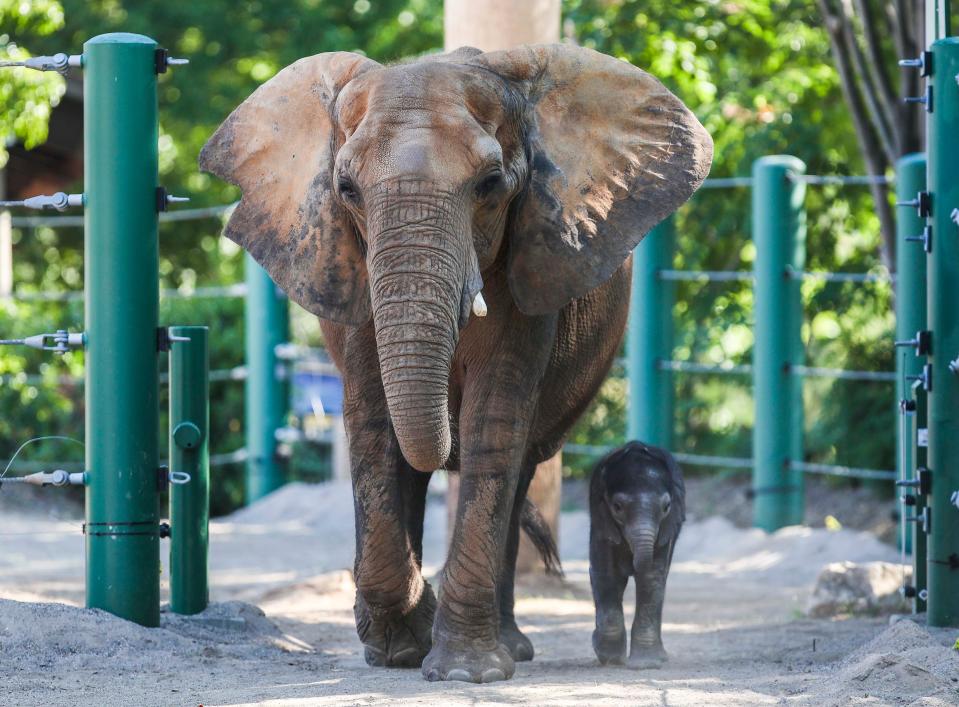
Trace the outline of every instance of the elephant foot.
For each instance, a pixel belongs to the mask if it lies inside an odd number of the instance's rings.
[[[635,647],[631,650],[627,666],[632,669],[656,669],[662,667],[668,660],[668,656],[662,645],[645,648],[641,648]]]
[[[625,628],[603,630],[597,629],[593,631],[592,642],[595,653],[601,665],[623,665],[626,661],[626,635]]]
[[[420,666],[432,647],[431,633],[436,604],[436,599],[428,583],[424,587],[420,600],[408,614],[392,616],[388,615],[380,616],[375,614],[358,593],[354,609],[358,635],[364,646],[365,659],[368,665],[375,667],[415,668]]]
[[[433,647],[424,660],[422,666],[422,674],[428,681],[460,681],[478,683],[485,683],[511,679],[515,669],[515,663],[505,645],[499,644],[490,651],[457,642],[450,639],[437,636],[434,641]]]
[[[518,628],[513,618],[506,619],[504,618],[500,626],[500,636],[499,641],[508,651],[515,662],[523,662],[532,660],[534,656],[534,650],[533,645],[529,638]]]

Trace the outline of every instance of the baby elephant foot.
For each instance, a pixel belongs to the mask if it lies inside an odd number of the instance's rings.
[[[630,652],[630,656],[627,664],[629,668],[636,669],[654,669],[662,667],[668,660],[668,656],[662,645],[657,646],[640,648],[635,646]]]
[[[530,640],[517,626],[514,619],[504,619],[500,626],[500,643],[506,647],[514,661],[519,662],[531,661],[534,656],[534,649]]]
[[[376,615],[358,593],[354,609],[358,635],[364,646],[365,659],[368,665],[375,667],[388,667],[411,668],[419,667],[432,647],[431,633],[436,601],[429,584],[425,584],[420,600],[411,611],[403,615]]]
[[[461,681],[477,683],[487,683],[511,678],[515,669],[515,663],[506,647],[501,644],[490,650],[475,647],[435,635],[432,649],[423,661],[422,674],[428,681]]]
[[[594,651],[601,665],[621,665],[625,663],[626,657],[626,635],[625,628],[615,628],[603,630],[598,628],[594,630],[592,639]]]

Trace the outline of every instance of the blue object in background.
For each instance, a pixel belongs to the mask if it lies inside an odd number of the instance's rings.
[[[307,371],[298,371],[293,374],[293,408],[295,416],[302,417],[310,415],[341,415],[343,407],[343,394],[342,381],[338,375]]]

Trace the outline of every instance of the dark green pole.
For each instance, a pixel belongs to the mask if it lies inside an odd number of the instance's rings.
[[[959,67],[959,38],[949,38],[933,42],[932,86],[934,103],[928,123],[928,183],[931,199],[932,248],[928,258],[928,323],[932,334],[931,389],[928,394],[929,464],[932,473],[931,526],[928,542],[928,621],[930,626],[959,626],[959,506],[959,496],[953,496],[959,489],[959,336],[959,209],[959,180],[956,175],[959,162]]]
[[[805,172],[805,163],[792,156],[767,156],[755,161],[753,168],[752,214],[753,239],[756,247],[754,295],[755,339],[753,358],[755,412],[753,454],[754,525],[768,531],[803,522],[803,473],[790,468],[790,460],[802,460],[802,380],[790,373],[790,366],[803,363],[803,348],[801,337],[802,311],[799,279],[790,276],[791,271],[802,272],[805,259],[804,182],[794,179]]]
[[[171,543],[170,548],[171,610],[181,614],[194,614],[203,611],[209,603],[208,574],[209,500],[209,463],[208,328],[200,326],[170,327],[171,338],[184,338],[188,341],[173,341],[170,354],[169,437],[170,469],[170,505]],[[181,474],[190,475],[186,482]]]
[[[288,404],[286,383],[279,377],[276,347],[288,341],[288,300],[264,270],[251,256],[245,255],[245,279],[247,290],[245,306],[245,342],[248,373],[245,390],[247,450],[249,454],[246,466],[246,502],[250,503],[268,494],[283,484],[283,472],[277,453],[276,430],[283,426]]]
[[[660,369],[660,362],[672,359],[674,283],[660,279],[659,272],[671,268],[674,245],[674,226],[671,216],[650,231],[633,253],[632,288],[627,338],[628,412],[627,436],[631,440],[638,440],[669,449],[672,441],[673,407],[673,381],[670,371]]]
[[[157,346],[158,308],[158,244],[156,194],[158,175],[157,95],[154,40],[135,34],[107,34],[90,39],[84,46],[85,235],[86,423],[86,461],[89,483],[86,495],[86,604],[149,627],[159,625],[158,361]]]
[[[899,208],[897,212],[896,266],[897,270],[896,303],[896,338],[900,341],[913,340],[919,330],[926,330],[926,283],[927,263],[922,241],[915,240],[922,235],[924,223],[915,209]],[[926,463],[924,449],[917,448],[915,431],[926,427],[926,400],[921,389],[914,395],[912,381],[906,377],[921,375],[924,360],[912,349],[898,349],[896,353],[897,419],[897,475],[900,480],[913,480],[917,466]],[[900,526],[899,543],[905,542],[905,551],[913,555],[914,575],[913,586],[918,591],[926,588],[926,537],[920,524],[907,521],[907,517],[921,515],[926,500],[916,489],[901,492],[914,498],[916,506],[900,505]],[[917,193],[926,190],[926,159],[924,154],[911,154],[899,159],[896,168],[897,200],[904,201],[915,199]],[[923,611],[925,604],[917,595],[915,602],[917,611]],[[902,401],[907,402],[913,409],[904,409]]]

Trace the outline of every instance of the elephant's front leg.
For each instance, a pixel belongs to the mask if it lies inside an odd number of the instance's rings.
[[[338,361],[344,373],[344,419],[349,439],[356,525],[356,553],[354,571],[357,593],[354,609],[358,635],[364,645],[366,662],[373,666],[418,667],[430,649],[435,597],[421,574],[423,512],[429,475],[413,470],[404,459],[391,426],[376,361],[372,333],[361,328],[350,332],[342,340],[327,332],[327,340],[344,347]]]
[[[530,425],[548,348],[543,355],[536,347],[524,348],[523,336],[543,335],[535,326],[527,324],[523,332],[489,338],[497,347],[482,352],[482,363],[474,368],[464,386],[460,412],[461,476],[457,517],[442,582],[433,631],[433,649],[424,661],[422,671],[426,679],[486,682],[511,678],[515,668],[514,658],[500,640],[500,583],[504,569],[508,532]]]
[[[672,552],[671,545],[657,548],[651,566],[634,575],[636,590],[636,609],[631,632],[630,656],[628,662],[629,667],[640,669],[661,667],[669,659],[663,646],[661,632],[665,590]]]

